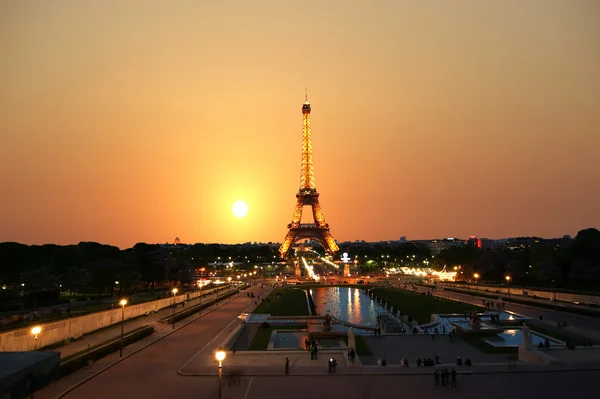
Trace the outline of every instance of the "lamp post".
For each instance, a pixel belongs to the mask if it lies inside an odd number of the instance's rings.
[[[172,325],[172,329],[176,328],[175,327],[175,320],[174,318],[176,305],[175,300],[176,302],[176,295],[178,291],[177,287],[172,289],[173,297],[173,310]]]
[[[39,326],[34,326],[31,331],[32,335],[34,335],[34,351],[38,350],[37,349],[37,345],[38,335],[41,331],[41,327]]]
[[[218,306],[219,292],[219,285],[216,285],[215,290],[216,297],[215,302],[216,306]],[[219,282],[220,284],[220,281],[218,280],[216,281],[215,282],[215,283]]]
[[[232,278],[230,277],[227,278],[228,284],[228,295],[230,300],[231,300],[231,296],[229,295],[230,293],[231,288],[231,284]]]
[[[124,326],[124,310],[126,303],[127,305],[127,301],[126,299],[122,299],[119,303],[121,305],[122,309],[122,315],[121,328],[120,347],[120,355],[118,356],[122,357],[123,351],[123,346]]]
[[[480,276],[478,273],[474,273],[473,278],[474,276],[476,289],[478,292],[478,289],[477,282]]]
[[[219,381],[218,398],[221,399],[222,397],[222,363],[226,356],[226,353],[221,349],[223,348],[219,348],[219,350],[215,353],[215,357],[218,362],[218,373]]]
[[[201,314],[202,306],[202,295],[201,291],[203,284],[203,283],[199,281],[198,283],[199,291],[199,315]]]
[[[556,313],[558,311],[557,306],[556,289],[556,287],[555,280],[552,280],[553,286],[553,295],[554,309]]]
[[[511,277],[507,275],[506,277],[505,275],[506,282],[507,280],[508,292],[508,298],[509,302],[511,301],[511,297],[510,284]]]

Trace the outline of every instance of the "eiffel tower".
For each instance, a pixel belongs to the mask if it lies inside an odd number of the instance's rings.
[[[286,257],[292,245],[296,242],[303,239],[310,239],[319,242],[324,248],[329,255],[333,255],[339,248],[329,231],[329,226],[325,221],[318,199],[319,195],[316,189],[313,168],[310,117],[311,107],[305,95],[305,101],[302,107],[303,119],[303,131],[302,152],[301,175],[300,187],[298,193],[296,194],[297,202],[292,222],[286,226],[289,230],[279,250],[281,258]],[[314,223],[301,223],[302,213],[304,206],[311,206],[312,208]]]

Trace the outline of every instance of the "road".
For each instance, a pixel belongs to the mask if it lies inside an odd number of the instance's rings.
[[[129,357],[67,394],[65,398],[120,398],[143,397],[149,398],[170,397],[177,395],[191,395],[196,397],[199,391],[203,391],[197,380],[179,376],[176,371],[201,349],[214,350],[227,337],[220,333],[233,323],[238,323],[237,316],[254,306],[254,301],[243,294],[230,300],[223,301],[218,309],[198,319],[145,349]],[[271,289],[253,287],[250,291],[262,297]],[[42,390],[35,396],[41,398],[48,397]],[[99,361],[93,366],[99,370],[102,366]],[[64,379],[58,382],[65,384]],[[78,379],[74,374],[73,379]],[[46,390],[51,391],[51,386]]]

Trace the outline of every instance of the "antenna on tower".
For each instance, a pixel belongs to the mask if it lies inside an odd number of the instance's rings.
[[[305,100],[307,103],[307,88],[305,88]]]

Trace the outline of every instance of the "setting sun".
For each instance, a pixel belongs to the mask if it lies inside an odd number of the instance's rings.
[[[244,201],[240,200],[233,204],[232,211],[235,216],[239,218],[245,217],[248,211],[248,207],[247,205]]]

